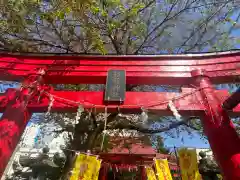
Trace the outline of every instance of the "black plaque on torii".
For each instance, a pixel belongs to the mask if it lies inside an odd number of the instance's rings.
[[[123,103],[125,99],[126,85],[126,74],[125,70],[109,70],[107,76],[106,86],[105,93],[105,99],[103,99],[107,102],[116,102]]]

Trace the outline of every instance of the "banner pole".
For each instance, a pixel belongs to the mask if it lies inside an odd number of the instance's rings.
[[[179,158],[178,157],[177,150],[176,146],[174,146],[174,150],[177,162],[178,170],[178,174],[180,175],[180,179],[182,180],[181,172],[180,167]]]

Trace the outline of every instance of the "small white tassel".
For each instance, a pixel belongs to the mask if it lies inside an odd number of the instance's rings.
[[[172,112],[175,118],[179,121],[181,121],[182,117],[178,112],[178,111],[174,105],[173,101],[169,101],[168,108],[169,106],[169,108]]]
[[[121,117],[123,117],[123,115],[120,111],[120,107],[118,107],[118,115],[116,116]]]
[[[82,112],[84,112],[84,107],[81,105],[79,105],[78,108],[78,113],[81,115]]]
[[[140,117],[140,121],[144,124],[146,124],[148,119],[148,115],[146,111],[142,108],[142,112]]]
[[[77,113],[75,119],[76,120],[75,123],[77,124],[79,121],[81,117],[82,112],[84,112],[84,107],[81,105],[79,105],[77,111]]]

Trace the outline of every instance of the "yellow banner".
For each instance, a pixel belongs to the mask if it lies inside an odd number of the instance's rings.
[[[197,156],[196,151],[195,149],[188,149],[184,148],[179,150],[178,151],[179,157],[180,169],[181,167],[182,180],[201,180],[201,176],[198,170]]]
[[[149,166],[145,167],[146,170],[147,180],[157,180],[154,172],[153,168]]]
[[[98,180],[100,168],[101,168],[101,160],[98,160],[97,159],[95,168],[93,172],[94,173],[93,178],[93,180]]]
[[[74,168],[70,180],[97,180],[98,178],[100,168],[101,164],[101,161],[96,158],[98,157],[92,156],[91,156],[83,154],[79,154],[76,159]]]
[[[169,162],[165,159],[157,159],[159,160],[155,160],[155,165],[156,167],[158,180],[172,180],[172,178],[168,163]]]

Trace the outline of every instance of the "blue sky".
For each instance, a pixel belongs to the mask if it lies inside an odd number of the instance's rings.
[[[168,136],[168,137],[165,135],[162,136],[165,138],[164,144],[165,142],[165,146],[171,148],[175,146],[176,147],[186,147],[203,148],[209,148],[209,144],[206,140],[202,140],[200,135],[197,133],[193,132],[193,136],[191,137],[189,136],[187,132],[181,132],[179,138],[172,138]]]
[[[232,31],[232,36],[237,37],[239,40],[240,38],[240,18],[237,23],[237,27],[239,28],[236,28],[236,29]],[[236,20],[237,19],[240,12],[240,9],[239,11],[234,14],[233,13],[232,19]],[[239,42],[234,46],[238,49],[240,49],[240,43]]]
[[[166,134],[161,134],[164,138],[165,141],[164,142],[166,147],[175,147],[173,146],[180,147],[189,147],[204,148],[208,148],[210,147],[207,141],[206,140],[202,140],[200,135],[197,133],[193,131],[192,137],[188,135],[188,133],[184,131],[182,132],[180,132],[179,138],[176,137],[172,138],[170,137]],[[237,86],[230,89],[228,85],[227,84],[224,84],[216,86],[216,89],[228,89],[230,93],[233,92],[235,92],[237,88]],[[183,138],[183,142],[182,140]]]

